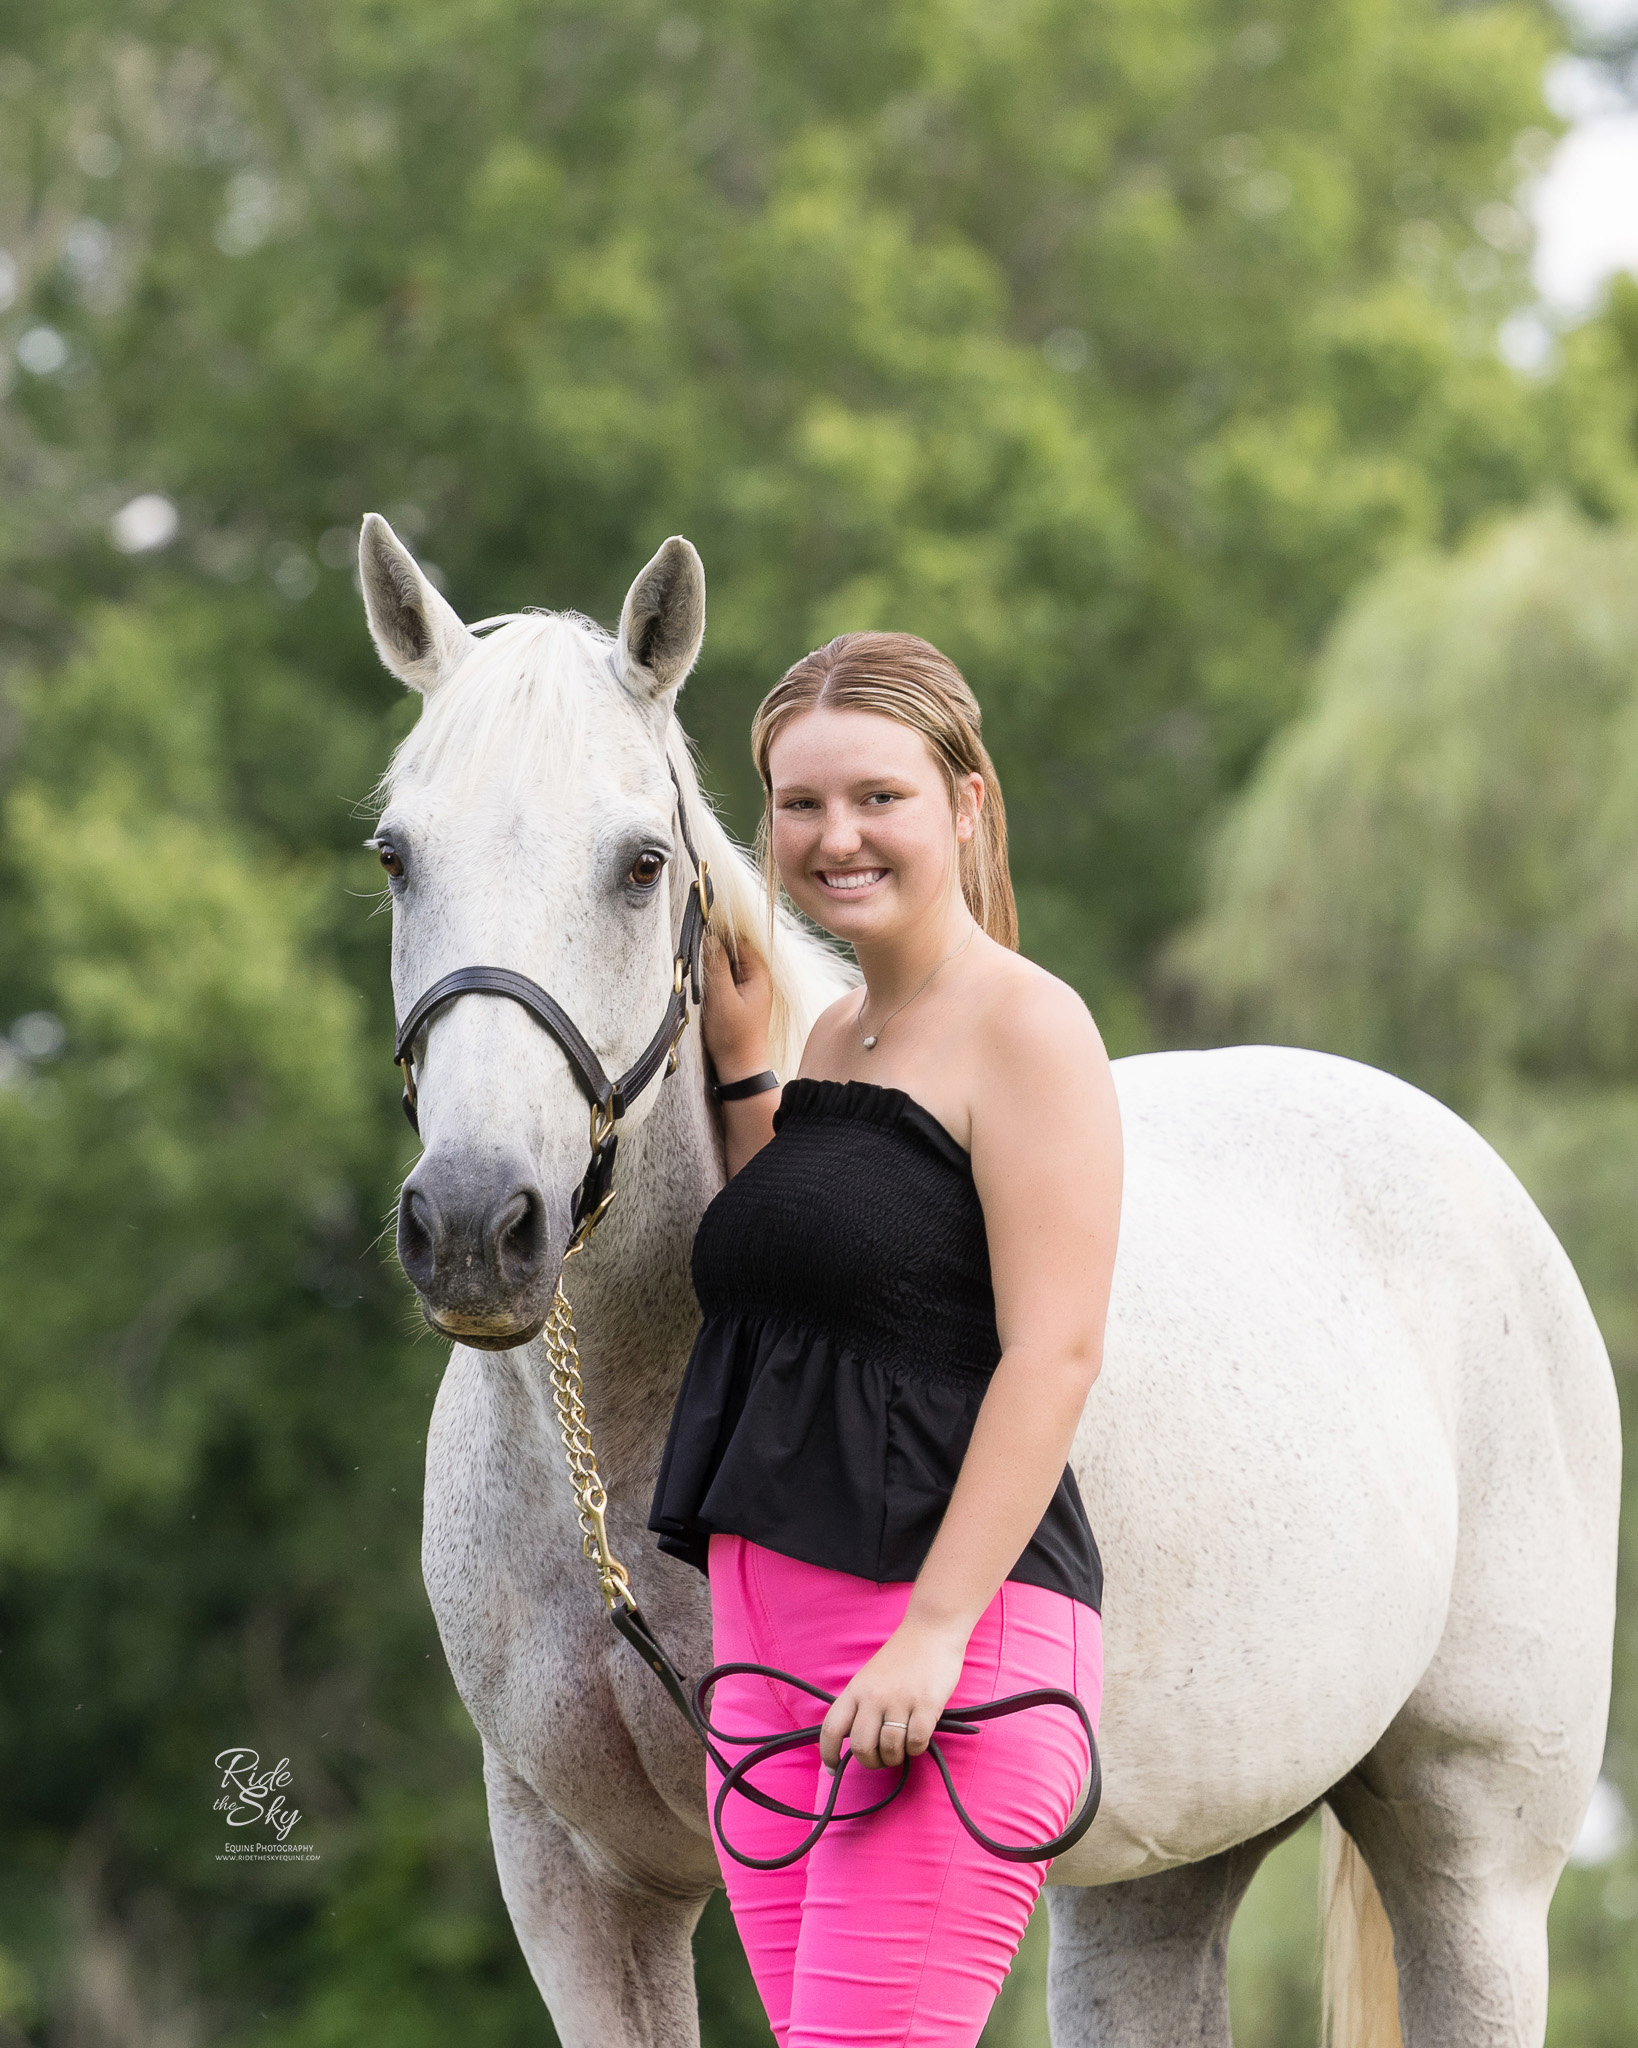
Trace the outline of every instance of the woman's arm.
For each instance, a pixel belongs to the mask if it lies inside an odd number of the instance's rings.
[[[718,940],[708,942],[701,1027],[704,1043],[720,1084],[740,1080],[769,1069],[768,1041],[772,1002],[772,981],[764,960],[742,944],[737,959]],[[773,1136],[772,1118],[780,1098],[777,1089],[717,1106],[723,1122],[726,1172],[731,1179]]]
[[[862,1763],[892,1765],[923,1751],[960,1675],[971,1631],[1032,1537],[1061,1479],[1088,1392],[1098,1372],[1118,1232],[1122,1168],[1121,1125],[1107,1056],[1091,1018],[1072,991],[1044,976],[1025,991],[1013,983],[980,1026],[972,1109],[972,1169],[985,1214],[1002,1356],[983,1401],[948,1509],[917,1580],[904,1621],[825,1715],[821,1754],[833,1768],[845,1737]]]

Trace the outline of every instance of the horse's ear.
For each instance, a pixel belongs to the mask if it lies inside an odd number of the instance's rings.
[[[622,678],[635,695],[652,700],[675,694],[697,658],[705,630],[705,578],[700,558],[691,543],[680,536],[670,537],[636,578],[625,599],[619,629]]]
[[[370,513],[362,523],[359,561],[361,585],[371,634],[385,667],[407,686],[429,696],[474,644],[474,639],[451,606],[440,596],[380,514]]]

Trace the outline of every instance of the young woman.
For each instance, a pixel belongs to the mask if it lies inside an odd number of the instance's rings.
[[[818,1748],[792,1750],[758,1772],[760,1789],[814,1813],[844,1755],[866,1773],[921,1756],[942,1710],[1044,1685],[1074,1690],[1095,1719],[1101,1692],[1101,1564],[1067,1458],[1099,1361],[1120,1214],[1121,1132],[1109,1065],[1092,1017],[1072,990],[1018,954],[1002,801],[971,692],[953,663],[913,635],[847,634],[795,664],[758,709],[751,739],[767,795],[764,856],[796,907],[853,948],[865,981],[821,1015],[782,1099],[766,1064],[771,982],[759,959],[713,960],[702,1025],[722,1100],[728,1180],[698,1229],[693,1271],[704,1319],[674,1416],[651,1517],[664,1548],[710,1571],[717,1660],[777,1665],[835,1693]],[[879,1815],[835,1822],[801,1862],[766,1873],[721,1856],[735,1919],[780,2048],[976,2043],[1047,1870],[991,1857],[962,1830],[930,1758]],[[1074,1811],[1088,1762],[1084,1735],[1067,1711],[1044,1707],[940,1739],[961,1796],[981,1828],[1009,1841],[1049,1841]],[[721,1684],[712,1719],[746,1734],[812,1724],[813,1700],[757,1677]],[[723,1825],[739,1849],[769,1859],[801,1840],[803,1826],[730,1796]],[[838,1806],[866,1806],[879,1788],[849,1767]]]

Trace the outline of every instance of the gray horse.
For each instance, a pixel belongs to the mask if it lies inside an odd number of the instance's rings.
[[[1429,1097],[1369,1067],[1295,1049],[1252,1047],[1117,1062],[1127,1159],[1125,1206],[1104,1363],[1073,1461],[1107,1565],[1104,1805],[1089,1835],[1051,1871],[1050,2023],[1056,2048],[1226,2048],[1228,1924],[1263,1855],[1321,1805],[1327,1814],[1329,1986],[1338,2048],[1395,2041],[1417,2048],[1539,2048],[1547,2003],[1546,1908],[1599,1770],[1609,1693],[1619,1475],[1617,1399],[1601,1337],[1564,1252],[1508,1169],[1472,1130]],[[580,1542],[539,1343],[587,1153],[587,1108],[556,1045],[515,1002],[469,996],[442,1006],[413,1047],[424,1152],[403,1188],[399,1245],[431,1326],[457,1340],[429,1431],[423,1570],[455,1682],[483,1740],[492,1840],[512,1921],[565,2048],[688,2048],[698,2037],[690,1936],[719,1871],[706,1824],[701,1753],[648,1670],[610,1628]],[[704,579],[694,549],[673,538],[636,579],[614,638],[573,615],[519,615],[478,639],[429,585],[383,521],[368,519],[360,552],[368,622],[386,666],[426,700],[386,776],[379,838],[394,890],[393,982],[400,1017],[443,974],[478,963],[523,971],[558,998],[612,1074],[635,1059],[666,1008],[691,868],[678,835],[673,770],[718,894],[714,928],[772,954],[780,1071],[792,1073],[810,1020],[848,979],[832,954],[769,910],[752,867],[702,800],[673,706],[704,633]],[[697,1319],[688,1265],[693,1229],[724,1173],[693,1031],[673,1075],[647,1088],[622,1126],[614,1208],[569,1272],[613,1542],[642,1604],[686,1670],[711,1661],[706,1583],[654,1550],[643,1526],[664,1434]]]

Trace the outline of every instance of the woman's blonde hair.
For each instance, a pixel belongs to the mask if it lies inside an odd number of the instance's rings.
[[[752,720],[752,753],[765,790],[765,808],[756,841],[772,904],[777,897],[778,879],[772,851],[772,787],[769,758],[774,739],[796,717],[817,706],[870,711],[913,729],[922,736],[946,777],[954,817],[960,783],[976,772],[983,780],[984,794],[974,835],[959,848],[960,883],[969,912],[990,937],[1015,951],[1018,943],[1017,912],[1008,864],[1005,811],[996,771],[981,739],[981,709],[955,663],[926,641],[908,633],[863,631],[840,636],[796,662],[766,696]]]

